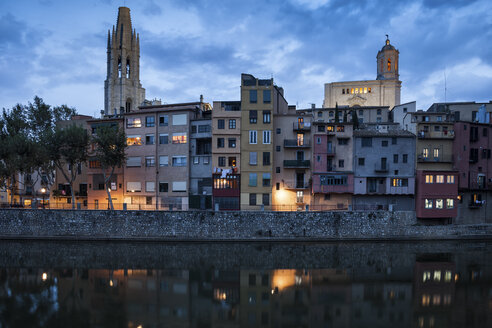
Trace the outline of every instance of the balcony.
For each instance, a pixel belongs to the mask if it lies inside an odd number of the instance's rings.
[[[480,201],[476,200],[478,201],[473,202],[475,201],[470,201],[468,205],[469,208],[472,209],[480,209],[482,206],[482,201]]]
[[[455,133],[454,135],[454,130],[449,130],[451,131],[426,131],[428,132],[420,131],[417,134],[417,135],[419,139],[454,139]]]
[[[388,172],[389,170],[389,165],[387,163],[383,164],[384,163],[379,163],[375,165],[375,172],[379,173]]]
[[[310,160],[284,160],[284,168],[310,168]]]
[[[287,139],[285,140],[284,141],[284,147],[287,148],[307,148],[311,147],[310,142],[309,140],[295,139]]]
[[[452,163],[453,161],[453,155],[441,155],[437,157],[424,157],[423,155],[419,155],[417,161],[420,163],[429,163],[433,162],[440,163]]]
[[[294,122],[293,125],[293,130],[296,131],[310,131],[311,127],[311,123],[309,122]]]
[[[284,188],[288,190],[299,190],[308,189],[310,188],[310,184],[308,182],[302,181],[284,181]]]
[[[335,156],[336,152],[336,147],[332,146],[334,147],[328,147],[327,150],[327,156]]]

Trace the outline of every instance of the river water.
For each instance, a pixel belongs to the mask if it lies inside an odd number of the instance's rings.
[[[212,243],[202,244],[184,243],[26,242],[2,241],[0,247],[0,327],[269,327],[492,327],[492,242],[347,243],[302,244],[294,243]]]

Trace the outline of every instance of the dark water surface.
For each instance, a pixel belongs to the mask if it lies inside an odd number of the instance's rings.
[[[348,243],[303,244],[187,243],[114,243],[26,242],[4,241],[0,243],[0,327],[279,327],[492,327],[492,242]]]

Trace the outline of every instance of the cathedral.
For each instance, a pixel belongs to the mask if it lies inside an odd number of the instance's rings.
[[[140,83],[139,74],[139,61],[140,57],[139,36],[132,27],[130,13],[130,9],[126,7],[120,7],[118,13],[116,28],[114,25],[112,31],[108,30],[107,57],[107,77],[105,81],[105,101],[104,116],[112,116],[137,110],[140,105],[145,101],[145,90]]]
[[[399,63],[399,52],[390,42],[389,38],[387,37],[385,44],[377,55],[377,76],[376,80],[353,81],[325,83],[325,93],[323,107],[328,108],[332,108],[337,105],[354,107],[361,106],[388,106],[390,110],[396,105],[400,105],[401,82],[399,79],[398,67]]]

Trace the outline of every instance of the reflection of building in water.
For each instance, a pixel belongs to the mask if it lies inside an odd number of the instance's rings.
[[[451,254],[434,254],[430,255],[422,255],[417,258],[414,271],[414,318],[415,326],[422,328],[425,327],[448,327],[452,325],[453,307],[455,299],[455,281],[458,277],[456,274],[455,265],[451,260]]]
[[[215,270],[212,275],[213,304],[212,315],[212,326],[225,328],[228,327],[239,327],[239,320],[240,290],[239,286],[240,279],[240,275],[239,271],[223,271]]]

